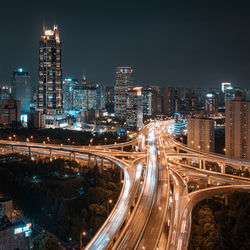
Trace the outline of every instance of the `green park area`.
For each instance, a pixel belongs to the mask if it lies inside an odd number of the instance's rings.
[[[100,173],[97,166],[91,167],[84,166],[74,161],[69,161],[61,159],[57,159],[53,161],[45,160],[32,161],[21,157],[19,159],[11,162],[1,162],[0,167],[0,192],[5,194],[12,198],[16,207],[23,211],[24,215],[32,220],[33,224],[37,227],[53,234],[59,239],[66,242],[70,241],[79,243],[80,232],[86,231],[86,236],[83,240],[86,244],[100,227],[104,221],[119,197],[121,186],[119,169],[107,169]]]

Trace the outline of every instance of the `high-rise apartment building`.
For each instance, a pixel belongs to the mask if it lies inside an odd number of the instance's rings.
[[[117,67],[116,72],[116,81],[114,89],[114,110],[116,115],[119,116],[124,117],[126,116],[127,108],[127,97],[128,87],[132,85],[133,83],[133,69],[130,67]]]
[[[188,118],[188,133],[187,142],[188,146],[197,150],[203,151],[206,152],[213,152],[214,150],[214,122],[212,119],[206,118],[198,118],[190,117],[192,118]]]
[[[246,101],[244,94],[240,92],[235,92],[235,100],[230,100],[226,102],[226,107],[225,130],[225,141],[226,155],[233,158],[239,159],[250,160],[250,101]]]
[[[127,108],[127,113],[126,117],[127,129],[136,131],[137,130],[143,125],[143,111],[142,98],[142,94],[141,89],[142,91],[142,87],[129,87],[128,89]]]
[[[28,73],[29,72],[24,71],[23,68],[18,68],[18,70],[14,71],[13,74],[11,81],[11,92],[15,100],[20,100],[21,102],[21,112],[22,114],[26,114],[30,113],[31,92],[30,77]]]
[[[53,29],[48,29],[44,28],[40,39],[39,58],[39,72],[38,95],[38,110],[48,115],[46,119],[46,124],[54,123],[52,121],[47,121],[53,119],[53,116],[59,115],[63,113],[63,106],[62,83],[62,77],[61,54],[61,43],[58,28],[55,24]]]

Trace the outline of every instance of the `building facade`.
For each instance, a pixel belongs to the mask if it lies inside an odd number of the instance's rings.
[[[127,108],[127,99],[128,87],[132,85],[133,83],[133,69],[130,67],[117,67],[116,72],[116,81],[114,89],[114,107],[115,115],[118,116],[124,117],[126,116]]]
[[[188,118],[188,132],[187,141],[188,147],[192,148],[196,150],[207,152],[214,152],[214,122],[212,119],[206,118],[200,118],[190,117],[192,118]]]
[[[250,101],[246,101],[243,93],[235,93],[235,100],[230,100],[226,102],[225,133],[225,144],[226,156],[238,159],[250,160]]]
[[[44,28],[41,36],[39,50],[39,72],[38,95],[38,110],[43,112],[53,118],[53,116],[63,114],[63,106],[62,83],[62,77],[61,54],[61,43],[58,28],[55,24],[53,29],[46,29]]]
[[[15,100],[20,100],[21,102],[21,112],[22,114],[26,114],[30,113],[31,92],[30,77],[28,73],[29,72],[24,71],[23,68],[18,68],[18,70],[14,71],[13,74],[11,81],[11,92],[14,97]]]
[[[207,117],[218,116],[218,98],[217,94],[213,92],[210,92],[206,94],[205,103],[205,109],[204,107],[205,114]]]
[[[128,89],[127,108],[127,113],[126,117],[127,129],[130,130],[136,131],[137,130],[143,125],[143,114],[142,95],[142,91],[141,93],[142,87],[129,87]]]

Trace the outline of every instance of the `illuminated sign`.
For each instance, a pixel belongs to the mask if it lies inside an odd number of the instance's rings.
[[[31,229],[32,223],[28,223],[24,226],[15,228],[14,230],[14,234],[26,233],[25,234],[26,237],[30,235],[31,231]]]
[[[45,30],[45,35],[50,36],[52,36],[54,34],[53,30]]]
[[[212,98],[213,96],[213,94],[212,93],[208,93],[207,96],[208,98]]]

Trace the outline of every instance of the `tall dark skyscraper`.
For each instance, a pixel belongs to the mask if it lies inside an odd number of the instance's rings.
[[[40,41],[39,56],[39,73],[38,96],[38,110],[41,111],[47,115],[53,116],[63,114],[62,78],[61,55],[61,44],[57,25],[54,25],[53,30],[44,28],[41,37]],[[49,125],[53,121],[45,121]]]
[[[115,113],[118,117],[119,116],[125,117],[126,115],[127,100],[128,86],[131,86],[133,82],[133,69],[130,67],[117,67],[116,72],[116,81],[114,91],[114,107]]]
[[[13,74],[11,81],[11,91],[13,96],[15,100],[17,100],[21,101],[21,113],[24,114],[28,114],[30,111],[30,105],[31,97],[30,92],[31,94],[30,77],[28,73],[29,72],[24,71],[23,68],[18,68],[18,70],[14,71]]]

